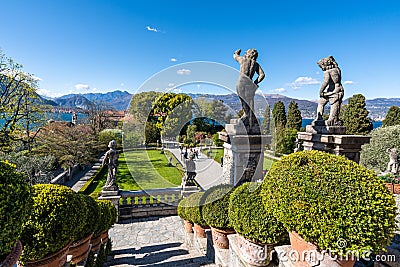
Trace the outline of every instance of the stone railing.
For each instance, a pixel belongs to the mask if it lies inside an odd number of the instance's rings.
[[[121,220],[142,217],[154,216],[177,215],[177,207],[181,192],[181,188],[166,188],[164,189],[141,190],[133,191],[120,191],[119,212],[119,219]]]

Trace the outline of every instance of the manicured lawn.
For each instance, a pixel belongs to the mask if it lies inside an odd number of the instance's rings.
[[[274,162],[275,162],[277,161],[268,157],[264,157],[263,169],[269,171],[271,168]]]
[[[119,166],[117,176],[117,183],[120,189],[127,190],[135,190],[160,188],[175,187],[181,184],[182,172],[174,164],[174,157],[173,159],[173,167],[168,167],[168,154],[161,154],[159,150],[135,150],[119,154]],[[94,194],[98,195],[101,191],[105,183],[107,176],[107,167],[99,174],[99,178],[93,181],[91,185],[85,191],[86,194]]]
[[[224,155],[224,148],[212,148],[211,151],[211,158],[212,158],[220,164],[221,164],[221,157],[225,156]],[[207,153],[208,149],[204,149],[203,147],[202,153],[205,155],[207,155]]]

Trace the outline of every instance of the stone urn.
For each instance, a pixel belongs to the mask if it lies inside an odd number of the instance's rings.
[[[328,254],[321,255],[319,250],[317,246],[304,240],[297,232],[291,231],[289,235],[292,251],[297,251],[298,261],[294,262],[294,266],[299,267],[306,267],[320,265],[320,266],[341,267],[353,267],[357,259],[351,257],[350,255],[348,259],[341,259],[337,257],[339,259],[334,259]],[[311,255],[311,257],[306,257],[307,255]]]
[[[93,234],[93,233],[88,236],[82,239],[72,243],[69,250],[69,255],[72,255],[71,263],[76,264],[80,262],[85,260],[88,256],[89,252],[91,236],[92,238]]]
[[[19,262],[18,261],[18,266],[32,267],[57,267],[64,266],[67,260],[67,255],[69,252],[70,243],[68,245],[58,251],[47,256],[41,259],[33,261],[28,261],[23,264],[23,265]]]
[[[201,238],[205,238],[207,237],[206,232],[205,230],[210,228],[206,227],[204,227],[195,223],[194,226],[194,232],[195,232],[197,237]]]
[[[92,246],[91,251],[93,252],[97,252],[99,250],[101,243],[101,237],[102,237],[101,233],[96,236],[92,236],[91,241],[90,239],[90,244],[92,244]]]
[[[193,223],[187,220],[184,220],[184,225],[186,233],[193,233]]]
[[[15,262],[16,264],[18,260],[22,253],[22,245],[20,241],[18,239],[13,249],[12,250],[0,264],[1,267],[10,267],[14,266]]]
[[[253,266],[267,266],[270,262],[271,258],[270,257],[271,253],[274,249],[275,244],[267,244],[257,243],[250,240],[240,235],[239,234],[237,240],[240,253],[243,260]]]
[[[224,229],[224,230],[211,227],[213,243],[215,245],[219,248],[222,249],[229,249],[229,241],[227,237],[228,235],[237,233],[232,229]]]

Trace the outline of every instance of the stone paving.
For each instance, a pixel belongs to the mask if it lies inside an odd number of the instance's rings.
[[[112,256],[112,260],[108,262],[107,266],[116,266],[120,267],[127,266],[191,266],[195,267],[202,266],[216,266],[209,263],[204,255],[185,244],[185,237],[183,224],[181,219],[177,216],[171,216],[167,217],[152,217],[140,219],[136,219],[116,224],[110,229],[109,234],[113,243]]]

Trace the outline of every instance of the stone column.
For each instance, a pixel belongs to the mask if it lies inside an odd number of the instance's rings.
[[[361,145],[369,143],[371,137],[367,136],[357,135],[345,135],[346,127],[342,126],[323,126],[307,125],[306,128],[306,132],[298,132],[298,139],[302,140],[303,144],[304,150],[318,150],[337,155],[343,155],[347,158],[356,162],[359,163],[360,157]]]
[[[240,123],[240,120],[233,119],[230,124],[225,125],[226,132],[219,132],[219,138],[224,141],[223,177],[226,184],[230,184],[234,186],[242,184],[243,182],[263,180],[264,146],[271,143],[271,136],[255,134],[251,135],[247,134],[246,130],[243,124]]]

